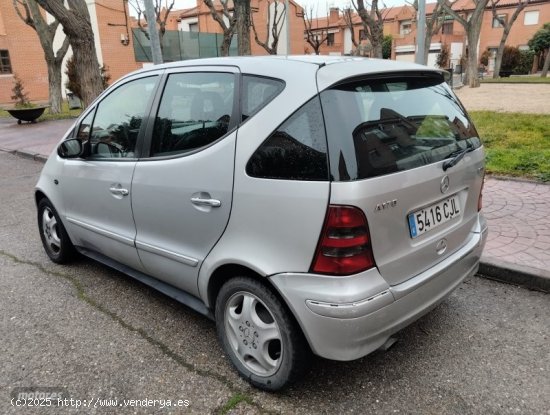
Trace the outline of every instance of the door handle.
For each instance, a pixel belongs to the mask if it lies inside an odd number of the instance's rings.
[[[201,206],[220,207],[221,205],[221,201],[216,199],[203,198],[199,197],[191,197],[191,202],[196,205]]]
[[[119,195],[126,196],[130,193],[129,192],[128,190],[124,188],[114,187],[110,187],[110,189],[109,189],[111,193]]]

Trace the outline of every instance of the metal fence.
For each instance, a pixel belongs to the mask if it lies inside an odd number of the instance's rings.
[[[216,33],[188,32],[180,31],[166,31],[162,40],[162,49],[164,62],[176,61],[188,59],[211,57],[215,57],[220,56],[220,49],[223,39],[223,35]],[[133,28],[132,30],[135,60],[138,62],[152,62],[152,56],[151,52],[150,41],[142,30],[138,28]],[[237,39],[234,35],[232,41],[229,51],[230,56],[237,56]]]

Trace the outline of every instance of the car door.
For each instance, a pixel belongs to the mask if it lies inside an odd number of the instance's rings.
[[[238,70],[233,67],[222,67],[194,68],[167,71],[164,89],[159,101],[157,113],[146,135],[145,147],[149,152],[149,157],[140,159],[136,166],[132,186],[132,205],[137,231],[136,246],[147,273],[193,294],[198,294],[197,279],[201,263],[223,233],[229,218],[232,200],[234,159],[236,141],[238,82]]]
[[[131,79],[122,83],[99,101],[83,119],[76,131],[77,137],[89,143],[89,153],[85,158],[64,160],[63,173],[59,183],[64,201],[64,214],[68,232],[74,244],[80,247],[97,252],[138,270],[143,269],[134,244],[136,232],[131,209],[131,183],[138,155],[139,142],[145,125],[143,121],[149,113],[159,74]]]

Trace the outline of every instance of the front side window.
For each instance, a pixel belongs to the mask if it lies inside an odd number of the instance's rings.
[[[225,135],[229,130],[229,126],[232,120],[234,97],[235,75],[231,73],[185,73],[171,74],[168,79],[162,96],[160,106],[155,120],[152,143],[151,156],[175,155],[188,152],[209,145]]]
[[[326,137],[319,98],[315,97],[307,103],[286,120],[270,137],[266,139],[249,160],[246,170],[251,177],[293,180],[308,180],[317,181],[328,180]]]
[[[8,74],[12,73],[11,63],[10,59],[9,52],[8,50],[0,50],[0,74]]]
[[[325,116],[330,156],[331,175],[338,181],[359,180],[416,168],[442,160],[467,147],[476,148],[481,145],[477,133],[464,109],[439,75],[427,76],[404,75],[400,77],[352,82],[332,88],[321,93],[321,100]]]
[[[134,158],[138,136],[148,102],[154,90],[157,77],[153,76],[127,82],[113,91],[98,104],[91,128],[90,129],[91,113],[81,122],[78,134],[79,138],[84,139],[89,134],[91,157],[98,158]]]

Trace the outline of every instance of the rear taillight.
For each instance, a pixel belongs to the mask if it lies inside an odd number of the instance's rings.
[[[372,250],[367,220],[360,208],[349,206],[334,206],[329,207],[314,259],[310,270],[315,273],[335,275],[348,275],[364,271],[375,266]]]

